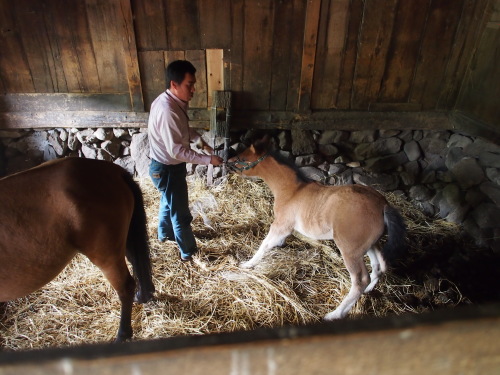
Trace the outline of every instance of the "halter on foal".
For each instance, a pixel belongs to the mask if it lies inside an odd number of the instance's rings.
[[[132,337],[131,314],[136,284],[127,267],[125,257],[130,261],[138,286],[135,298],[140,304],[149,301],[154,293],[142,193],[139,187],[125,170],[113,163],[89,159],[67,158],[48,162],[32,169],[0,179],[0,289],[0,301],[6,301],[22,297],[42,287],[58,275],[78,252],[87,256],[104,274],[117,293],[121,302],[121,319],[116,341],[122,341]]]
[[[388,261],[403,250],[405,246],[405,226],[402,218],[396,209],[390,206],[384,197],[374,189],[360,185],[326,186],[304,179],[291,167],[281,162],[273,154],[268,152],[268,143],[266,138],[252,145],[229,163],[230,168],[243,175],[260,177],[267,183],[274,195],[274,220],[267,235],[255,255],[241,266],[245,268],[252,268],[262,259],[268,250],[283,244],[286,238],[295,230],[311,238],[319,240],[334,240],[340,251],[350,275],[352,285],[348,294],[337,308],[325,316],[325,320],[341,319],[348,313],[363,293],[368,293],[374,288],[380,276],[387,268]],[[388,234],[388,239],[382,250],[377,244],[386,229]],[[372,271],[369,275],[364,260],[365,253],[369,255]]]

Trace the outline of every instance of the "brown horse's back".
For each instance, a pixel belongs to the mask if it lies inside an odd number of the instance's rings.
[[[67,158],[45,163],[38,167],[0,179],[0,195],[2,199],[0,206],[0,301],[6,301],[26,295],[40,288],[58,275],[78,251],[86,252],[97,252],[101,247],[95,241],[102,241],[101,234],[105,231],[112,233],[124,233],[126,237],[116,239],[124,249],[129,224],[133,209],[133,197],[122,178],[124,170],[111,163],[87,159]]]

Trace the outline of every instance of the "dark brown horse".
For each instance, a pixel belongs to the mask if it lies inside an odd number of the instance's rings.
[[[121,319],[116,341],[122,341],[132,337],[131,315],[136,284],[127,267],[125,258],[130,261],[137,284],[136,302],[144,303],[151,299],[154,289],[152,281],[150,260],[142,193],[130,174],[120,167],[110,162],[76,158],[67,158],[48,162],[29,170],[0,179],[0,301],[7,301],[21,297],[39,289],[56,277],[79,251],[88,257],[103,273],[117,293],[121,302]]]
[[[350,275],[352,285],[348,294],[336,309],[325,316],[324,320],[333,320],[345,317],[363,293],[368,293],[374,288],[381,274],[386,270],[388,261],[396,256],[400,256],[405,247],[405,226],[402,218],[396,209],[390,206],[384,197],[378,192],[370,187],[358,185],[326,186],[306,179],[292,166],[283,161],[278,154],[269,151],[268,137],[256,142],[238,156],[230,161],[229,166],[234,170],[246,176],[261,177],[268,185],[274,194],[274,220],[266,237],[253,257],[241,265],[245,268],[251,268],[261,261],[267,252],[274,247],[281,245],[294,230],[310,238],[321,240],[334,240],[340,251]],[[366,253],[369,257],[372,270],[370,275],[363,260]],[[388,239],[384,247],[379,247],[379,242],[384,233],[388,233]]]

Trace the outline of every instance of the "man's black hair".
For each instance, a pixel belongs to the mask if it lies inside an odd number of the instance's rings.
[[[194,75],[196,72],[196,68],[189,61],[185,60],[177,60],[168,64],[166,71],[166,78],[167,88],[170,88],[171,80],[179,84],[184,80],[186,72]]]

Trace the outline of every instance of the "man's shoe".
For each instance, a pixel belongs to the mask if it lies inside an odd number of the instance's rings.
[[[192,255],[188,255],[186,256],[180,255],[180,258],[182,262],[189,262],[193,260]]]
[[[175,241],[175,239],[170,237],[161,237],[163,238],[158,238],[159,241],[163,243],[167,241]]]

